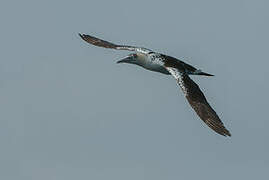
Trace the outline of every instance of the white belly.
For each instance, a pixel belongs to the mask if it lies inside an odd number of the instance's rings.
[[[158,64],[148,63],[146,63],[141,66],[144,67],[146,69],[157,72],[165,74],[170,74],[164,67]]]
[[[170,74],[163,66],[163,61],[162,63],[161,59],[155,57],[161,56],[157,53],[154,53],[149,55],[141,54],[137,54],[139,60],[137,64],[148,70],[157,72],[165,74]]]

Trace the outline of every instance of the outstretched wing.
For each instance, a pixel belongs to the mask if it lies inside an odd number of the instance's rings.
[[[93,45],[105,48],[109,48],[113,49],[122,50],[136,51],[138,52],[148,54],[146,53],[153,52],[150,50],[145,48],[139,47],[129,46],[123,45],[119,45],[103,40],[96,37],[84,34],[80,34],[79,32],[79,36],[85,41]]]
[[[177,81],[184,93],[184,94],[192,108],[193,108],[199,117],[212,129],[216,132],[224,136],[231,136],[230,132],[224,127],[224,125],[216,113],[209,104],[206,99],[204,95],[197,84],[185,73],[179,72],[179,70],[175,68],[171,67],[165,67],[170,73]]]

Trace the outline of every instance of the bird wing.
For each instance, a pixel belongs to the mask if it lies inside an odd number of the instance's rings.
[[[80,34],[79,32],[79,36],[85,41],[93,45],[105,48],[109,48],[119,50],[125,50],[134,51],[147,54],[148,53],[152,52],[151,50],[141,47],[130,46],[124,45],[119,45],[103,40],[96,37],[84,34]]]
[[[224,136],[231,136],[230,132],[224,127],[224,125],[216,113],[209,104],[206,99],[203,93],[200,89],[198,85],[185,73],[180,72],[177,68],[170,67],[164,66],[177,81],[184,93],[184,94],[192,108],[193,108],[199,117],[212,129],[216,132]]]

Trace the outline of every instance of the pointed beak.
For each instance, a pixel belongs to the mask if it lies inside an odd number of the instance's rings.
[[[131,59],[129,56],[126,57],[116,62],[119,63],[130,63]]]

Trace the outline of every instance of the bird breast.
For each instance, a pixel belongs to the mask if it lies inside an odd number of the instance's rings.
[[[148,57],[145,57],[141,58],[141,66],[148,70],[158,72],[164,74],[170,74],[163,66],[161,62],[157,62],[156,60],[152,60],[152,59]]]

